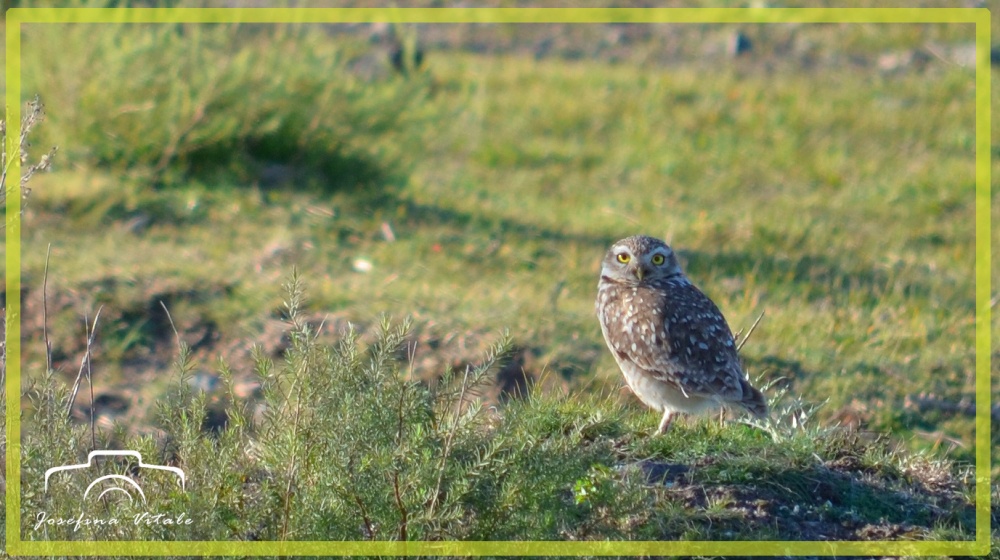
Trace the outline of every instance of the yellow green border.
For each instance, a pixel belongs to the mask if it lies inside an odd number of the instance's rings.
[[[644,541],[620,542],[482,541],[416,542],[231,542],[227,541],[167,542],[125,541],[112,542],[22,541],[20,531],[20,298],[8,296],[6,437],[7,441],[6,533],[8,553],[15,556],[68,555],[96,556],[341,555],[466,555],[470,556],[685,555],[940,556],[987,555],[990,547],[990,280],[990,12],[984,8],[871,8],[650,9],[634,8],[411,8],[232,9],[216,8],[106,8],[87,9],[13,8],[6,13],[7,124],[9,137],[20,137],[20,23],[271,23],[294,22],[317,23],[376,22],[443,23],[610,23],[974,23],[976,31],[976,273],[976,489],[976,541],[934,542],[788,542]],[[7,198],[6,221],[7,234],[6,285],[8,294],[20,294],[20,185],[15,179]],[[20,163],[15,142],[8,145],[9,177],[20,177]]]

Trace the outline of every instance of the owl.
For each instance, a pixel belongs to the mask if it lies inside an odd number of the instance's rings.
[[[763,393],[751,386],[742,369],[732,331],[717,306],[685,276],[672,249],[660,239],[638,235],[615,242],[603,259],[596,303],[596,310],[605,340],[623,373],[626,383],[642,403],[664,414],[656,433],[664,433],[678,413],[699,413],[721,406],[736,405],[761,418],[767,416],[767,405]]]

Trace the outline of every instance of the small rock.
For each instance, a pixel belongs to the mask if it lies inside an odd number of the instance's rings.
[[[363,258],[355,259],[352,265],[355,272],[366,273],[371,272],[373,268],[373,265],[371,261]]]

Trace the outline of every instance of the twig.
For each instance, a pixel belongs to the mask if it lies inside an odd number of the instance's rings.
[[[168,309],[161,299],[159,302],[167,317],[170,325],[175,335],[175,339],[179,348],[181,348],[181,340],[178,331],[175,326],[171,316]]]
[[[933,449],[937,449],[944,442],[950,444],[951,449],[959,448],[966,449],[967,447],[962,441],[957,438],[949,436],[940,430],[929,432],[921,430],[914,430],[914,434],[933,442]]]
[[[399,537],[400,541],[406,541],[408,532],[408,512],[402,500],[399,483],[399,469],[398,467],[393,470],[393,480],[394,498],[398,509],[401,515],[401,521],[399,531]],[[397,426],[396,443],[397,451],[402,445],[402,439],[404,424],[404,411],[406,388],[405,380],[402,384],[397,411]]]
[[[6,122],[0,118],[0,203],[5,203],[6,199],[6,179],[8,172],[11,159],[7,156],[6,127]]]
[[[764,312],[762,312],[755,321],[746,335],[738,345],[737,348],[737,352],[739,352],[745,344],[752,334],[764,316]]]
[[[6,336],[7,332],[6,313],[5,309],[0,308],[0,323],[2,323],[2,337],[0,337],[0,401],[4,400],[6,384]]]
[[[46,371],[52,371],[52,349],[48,334],[47,325],[47,281],[51,247],[51,243],[48,243],[43,274],[43,293],[42,291],[43,307],[42,311],[43,317],[43,336],[46,352]]]
[[[352,494],[352,496],[361,511],[363,523],[364,523],[366,533],[369,540],[375,540],[375,528],[361,499],[356,494]]]
[[[356,493],[348,489],[336,481],[332,481],[332,485],[335,491],[347,498],[352,499],[359,508],[363,524],[363,529],[365,536],[368,540],[376,540],[377,525],[373,522],[363,501]],[[347,461],[346,470],[348,475],[347,480],[356,480],[356,472],[354,468],[354,456],[350,456]]]
[[[945,55],[941,50],[934,45],[928,42],[923,45],[925,50],[941,61],[949,64],[959,66],[963,66],[954,60],[947,57]]]
[[[395,500],[402,517],[399,532],[399,539],[404,542],[408,540],[408,513],[402,501],[399,485],[399,471],[397,468],[393,474],[393,483]]]
[[[297,391],[296,395],[293,422],[291,430],[292,436],[292,448],[290,452],[290,463],[287,473],[287,481],[284,499],[283,515],[281,531],[281,539],[286,540],[288,536],[288,530],[291,512],[291,502],[293,493],[292,486],[299,466],[298,459],[298,430],[302,413],[303,389],[298,382],[307,373],[303,370],[307,367],[304,363],[296,374],[288,391],[288,398],[292,398],[293,392]],[[286,399],[286,407],[290,403]],[[294,320],[297,315],[292,315]]]
[[[431,503],[428,509],[428,517],[432,517],[437,504],[443,477],[453,438],[458,427],[462,404],[463,404],[468,383],[470,369],[467,365],[458,400],[456,406],[454,422],[446,437],[444,450],[443,451],[437,479]]]
[[[281,540],[287,540],[290,516],[291,502],[293,492],[292,488],[294,477],[296,473],[297,467],[293,456],[293,461],[288,472],[288,480],[286,485],[283,508],[283,517],[281,531]]]
[[[86,363],[87,377],[90,395],[90,425],[92,440],[92,449],[97,450],[96,439],[96,422],[95,399],[92,377],[92,370],[91,347],[93,341],[94,333],[96,333],[97,320],[100,310],[95,317],[94,325],[91,330],[92,332],[88,334],[88,346]]]
[[[71,394],[67,402],[66,414],[69,415],[76,398],[84,371],[87,367],[91,357],[92,347],[96,333],[96,328],[103,306],[100,306],[96,314],[93,324],[88,333],[86,332],[87,337],[86,350],[81,362],[77,377],[76,376]],[[94,415],[93,404],[93,398],[91,401],[91,419]],[[85,316],[85,330],[88,326],[89,319]]]

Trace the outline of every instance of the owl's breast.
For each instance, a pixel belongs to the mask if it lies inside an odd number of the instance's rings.
[[[613,286],[599,291],[597,302],[597,310],[604,336],[609,347],[619,361],[631,361],[644,368],[656,369],[665,365],[660,363],[659,357],[668,355],[670,349],[667,329],[664,320],[662,296],[652,290],[638,286],[621,287]]]

